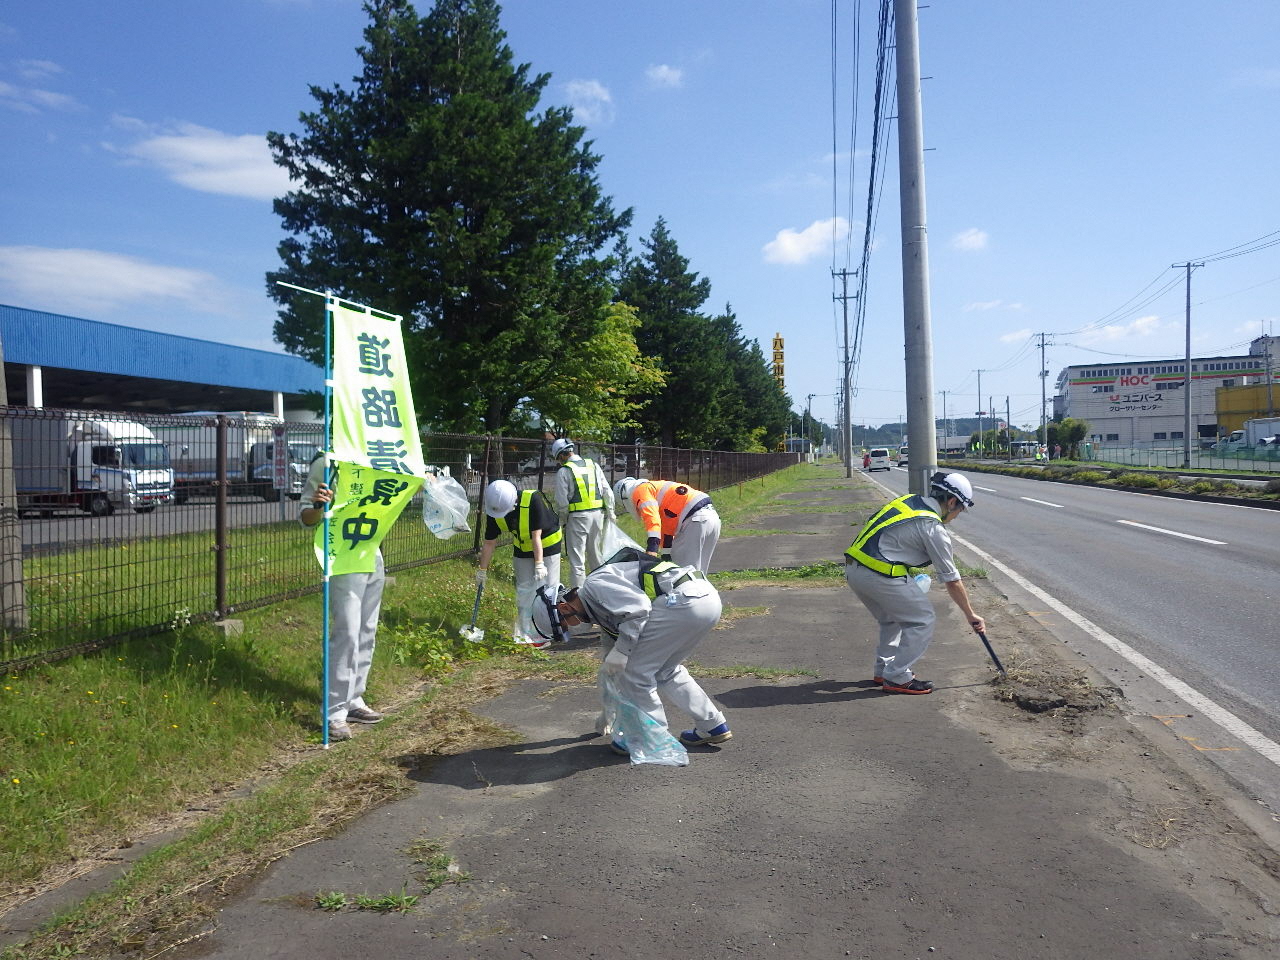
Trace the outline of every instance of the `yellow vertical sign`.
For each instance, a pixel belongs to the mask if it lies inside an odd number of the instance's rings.
[[[331,306],[333,329],[333,459],[336,473],[328,542],[324,541],[324,526],[317,530],[315,547],[322,566],[327,549],[331,574],[373,571],[379,544],[425,479],[425,470],[398,318],[390,318],[336,304]]]

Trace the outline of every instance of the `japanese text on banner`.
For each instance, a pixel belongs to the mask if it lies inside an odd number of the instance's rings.
[[[400,322],[335,304],[331,307],[333,328],[333,456],[337,469],[328,544],[324,543],[323,527],[317,531],[316,550],[321,563],[327,545],[331,573],[372,572],[380,542],[423,482],[425,470],[401,336]]]

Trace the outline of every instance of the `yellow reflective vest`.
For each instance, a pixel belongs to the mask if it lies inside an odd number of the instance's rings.
[[[908,572],[908,565],[888,560],[879,549],[879,540],[884,531],[894,524],[918,517],[926,517],[941,522],[941,516],[928,505],[922,496],[911,494],[896,499],[887,504],[871,517],[844,554],[849,561],[855,562],[887,577],[905,577]],[[928,561],[919,565],[928,566]]]
[[[595,465],[591,460],[576,456],[566,461],[561,468],[569,470],[575,487],[574,493],[568,504],[568,511],[573,512],[604,508],[604,502],[597,483]]]
[[[531,506],[533,497],[540,494],[535,490],[529,489],[520,492],[516,507],[517,515],[516,529],[512,530],[508,525],[505,517],[492,518],[501,531],[512,533],[516,550],[530,553],[533,549],[532,532],[530,528]],[[544,550],[560,542],[563,532],[557,528],[553,533],[543,535],[542,546]]]

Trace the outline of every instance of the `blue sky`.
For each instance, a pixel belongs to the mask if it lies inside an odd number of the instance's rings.
[[[1038,422],[1040,385],[1032,335],[1052,333],[1046,366],[1180,356],[1184,348],[1184,285],[1143,302],[1175,278],[1171,263],[1202,259],[1279,230],[1280,5],[1272,0],[1032,3],[1023,0],[933,1],[920,15],[935,386],[953,417],[978,410],[976,369],[999,411],[1010,394],[1015,423]],[[298,112],[312,108],[307,85],[350,85],[365,17],[357,0],[223,0],[210,4],[149,0],[60,0],[0,6],[0,302],[267,349],[275,312],[263,289],[282,234],[270,201],[288,185],[267,154],[264,132],[296,130]],[[634,207],[637,237],[663,216],[693,269],[712,281],[711,310],[729,303],[767,353],[775,331],[786,337],[787,387],[797,406],[831,421],[839,374],[833,268],[860,257],[869,148],[876,3],[839,1],[834,197],[831,0],[645,0],[510,0],[502,18],[516,59],[552,76],[544,102],[572,105],[603,159],[599,176],[617,207]],[[895,127],[876,216],[854,419],[879,424],[904,413]],[[1251,336],[1280,330],[1280,246],[1210,263],[1192,275],[1192,337],[1196,354],[1243,352]],[[855,99],[853,55],[859,16],[863,73]]]

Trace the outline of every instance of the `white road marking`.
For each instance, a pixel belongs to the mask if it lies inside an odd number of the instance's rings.
[[[1063,508],[1063,505],[1028,497],[1021,497],[1020,499],[1030,502],[1047,506],[1060,509]]]
[[[973,544],[952,534],[953,540],[972,552],[1071,622],[1132,664],[1204,716],[1275,764],[1280,767],[1280,745],[1270,739],[1151,660],[1096,625],[1061,601],[1055,598]]]
[[[974,489],[981,490],[979,491],[994,493],[999,492],[992,488],[988,488],[974,485]]]
[[[1128,520],[1119,520],[1115,522],[1123,524],[1166,534],[1182,538],[1201,542],[1213,545],[1227,545],[1226,542],[1210,539],[1153,526],[1148,525]]]

